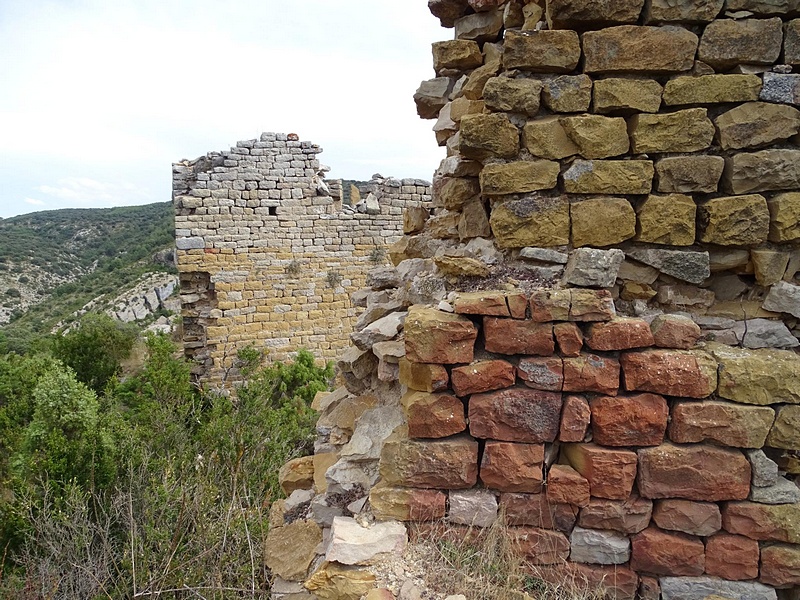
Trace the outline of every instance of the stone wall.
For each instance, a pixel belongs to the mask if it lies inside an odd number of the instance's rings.
[[[282,360],[302,347],[313,350],[319,358],[332,359],[344,347],[357,319],[349,293],[363,286],[367,269],[386,262],[386,248],[403,233],[403,208],[430,206],[430,185],[422,180],[385,178],[378,175],[369,183],[370,193],[356,206],[343,205],[340,180],[326,181],[317,156],[323,149],[313,143],[299,140],[295,134],[264,133],[259,140],[240,141],[230,151],[210,153],[198,159],[173,164],[173,198],[176,214],[177,261],[180,273],[185,352],[195,363],[195,373],[200,381],[217,385],[237,374],[233,366],[237,349],[252,344],[267,351],[269,360]]]
[[[343,553],[371,534],[352,520],[438,521],[483,527],[503,516],[540,577],[606,587],[608,597],[699,600],[711,595],[737,599],[795,598],[800,586],[800,356],[797,352],[800,314],[800,153],[794,143],[800,126],[797,34],[800,8],[791,3],[747,1],[430,0],[428,6],[457,39],[432,45],[436,78],[423,83],[415,96],[420,117],[436,119],[435,138],[449,150],[433,181],[434,215],[409,210],[407,234],[389,249],[394,266],[372,272],[361,320],[338,364],[345,386],[315,401],[320,415],[315,456],[288,463],[281,476],[289,499],[275,504],[269,548],[285,547],[302,530],[313,528],[326,543],[290,574],[273,555],[269,556],[279,590],[300,592],[299,582],[319,597],[339,598],[334,580],[367,580],[365,568],[378,557]]]

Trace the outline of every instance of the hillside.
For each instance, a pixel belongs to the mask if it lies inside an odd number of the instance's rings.
[[[33,213],[0,221],[0,342],[5,342],[9,349],[23,350],[40,335],[49,332],[56,323],[69,320],[69,316],[91,301],[106,296],[117,296],[122,290],[136,283],[144,273],[172,269],[165,257],[173,244],[174,229],[171,202],[105,209],[68,209]]]

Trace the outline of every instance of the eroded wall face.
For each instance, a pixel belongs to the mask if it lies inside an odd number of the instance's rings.
[[[286,135],[267,133],[257,140],[239,142],[233,149],[173,165],[173,193],[186,353],[195,363],[195,374],[200,381],[217,385],[236,375],[233,365],[237,349],[251,344],[267,351],[269,360],[283,360],[302,347],[312,350],[320,359],[331,359],[345,346],[356,319],[356,311],[349,294],[364,285],[367,269],[386,262],[386,248],[403,233],[402,212],[405,207],[429,205],[428,183],[418,180],[375,179],[370,184],[372,194],[358,207],[343,206],[339,181],[325,181],[317,156],[322,150],[319,146]]]

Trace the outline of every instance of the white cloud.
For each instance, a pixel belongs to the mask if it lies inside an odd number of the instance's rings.
[[[32,198],[27,198],[27,196],[24,200],[24,202],[31,205],[40,206],[45,206],[47,203],[41,200]]]
[[[69,177],[60,179],[53,185],[41,185],[37,187],[37,191],[52,198],[72,204],[91,206],[112,206],[123,197],[129,203],[135,203],[141,193],[134,184],[127,182],[104,182],[86,177]]]

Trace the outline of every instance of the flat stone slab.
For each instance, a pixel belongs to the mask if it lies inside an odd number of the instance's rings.
[[[401,554],[407,545],[407,534],[405,526],[401,523],[392,521],[384,522],[377,522],[368,527],[364,527],[354,519],[349,517],[334,517],[330,535],[330,539],[325,557],[326,561],[350,565],[366,565],[386,554]]]

